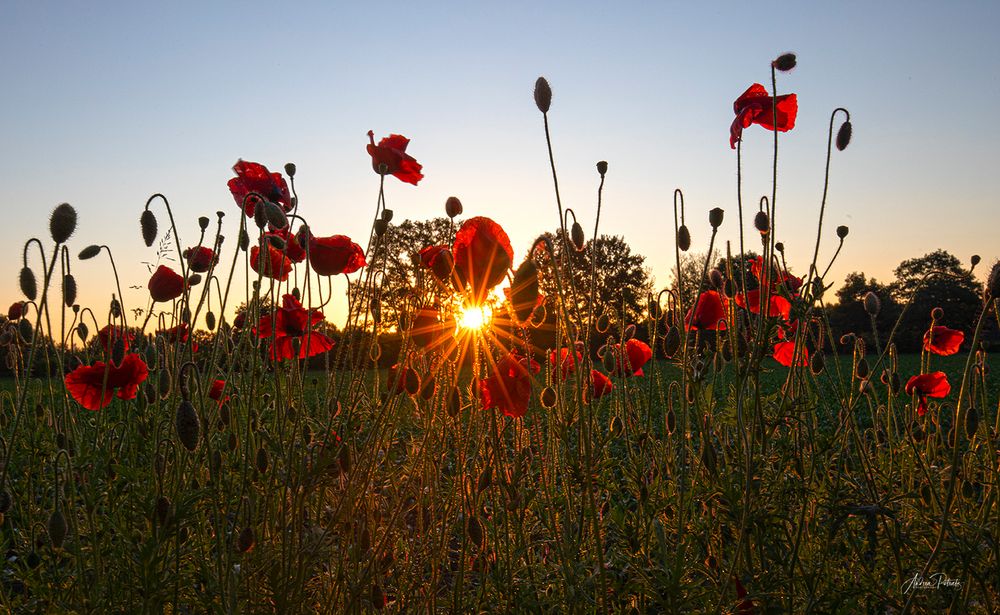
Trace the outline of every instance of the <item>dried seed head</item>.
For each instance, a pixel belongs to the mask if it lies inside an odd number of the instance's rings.
[[[67,203],[62,203],[55,208],[50,217],[50,233],[54,241],[58,244],[65,243],[74,232],[77,224],[77,214],[74,208]]]
[[[140,223],[143,240],[147,247],[151,247],[156,240],[157,232],[157,221],[154,214],[151,210],[145,209],[141,215],[140,219]]]
[[[866,313],[873,317],[877,316],[881,308],[881,303],[879,297],[874,292],[870,291],[864,296],[863,302]]]
[[[189,400],[184,400],[179,404],[175,419],[175,426],[178,438],[184,447],[188,450],[193,452],[197,449],[200,433],[200,421],[196,410]]]
[[[386,221],[388,224],[393,218],[394,214],[393,210],[389,209],[383,209],[381,213],[381,219]]]
[[[783,242],[777,242],[775,245],[775,250],[778,252],[783,254],[785,249]]]
[[[200,216],[198,220],[199,227],[201,231],[205,231],[207,228],[210,222],[209,218],[205,216]]]
[[[792,70],[796,66],[797,62],[796,54],[789,52],[779,56],[772,62],[772,66],[778,71],[785,72]]]
[[[685,252],[689,250],[691,245],[691,237],[688,228],[682,224],[677,231],[677,239],[676,237],[677,244],[680,250]]]
[[[842,240],[846,238],[849,233],[849,226],[841,225],[836,228],[836,233],[838,237]]]
[[[585,235],[582,227],[578,222],[574,222],[571,228],[571,240],[577,252],[582,252],[585,248]]]
[[[536,81],[534,91],[534,99],[537,107],[543,114],[548,112],[551,106],[552,92],[550,85],[544,77],[539,77]]]
[[[596,166],[601,178],[604,178],[608,169],[608,163],[605,161],[599,161]]]
[[[836,146],[839,151],[844,151],[851,141],[852,133],[852,125],[850,121],[845,121],[840,127],[836,136]]]
[[[933,321],[939,321],[943,319],[944,314],[943,309],[939,307],[936,307],[931,310],[931,316]]]
[[[291,178],[295,176],[297,169],[295,163],[289,162],[284,165],[284,169],[287,176]]]
[[[78,256],[79,260],[88,260],[95,257],[100,253],[101,246],[94,244],[88,246],[81,250]]]
[[[75,279],[72,274],[67,274],[63,279],[62,292],[63,290],[63,298],[66,306],[71,307],[76,302],[77,292],[77,287]]]
[[[765,234],[769,232],[770,228],[769,221],[769,217],[767,213],[763,211],[759,211],[755,216],[754,221],[754,226],[761,234]]]
[[[448,217],[453,219],[463,213],[463,206],[460,200],[454,196],[450,196],[446,201],[445,206],[445,210]]]
[[[53,547],[57,549],[61,549],[63,545],[68,532],[68,526],[66,518],[61,509],[58,505],[48,519],[47,528],[50,540]]]
[[[713,229],[717,229],[722,224],[724,217],[724,210],[717,207],[710,210],[709,215],[709,222]]]
[[[37,286],[36,279],[31,269],[25,266],[20,270],[19,277],[19,283],[21,292],[30,300],[35,300],[37,296]]]

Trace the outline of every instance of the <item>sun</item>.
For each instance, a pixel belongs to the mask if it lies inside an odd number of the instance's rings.
[[[492,312],[488,306],[480,305],[473,305],[461,308],[458,321],[460,328],[467,331],[480,331],[486,328],[489,324],[492,317]]]

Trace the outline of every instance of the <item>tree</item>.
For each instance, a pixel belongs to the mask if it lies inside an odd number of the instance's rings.
[[[829,309],[829,318],[835,339],[847,333],[854,333],[864,340],[867,348],[872,350],[876,348],[871,319],[864,307],[864,298],[870,292],[874,293],[880,301],[881,308],[875,320],[875,324],[880,343],[885,344],[899,315],[901,308],[894,296],[892,285],[881,284],[874,278],[866,278],[863,273],[853,272],[847,276],[843,285],[836,292],[838,303]]]

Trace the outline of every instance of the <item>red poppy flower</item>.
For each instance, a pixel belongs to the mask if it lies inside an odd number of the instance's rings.
[[[156,333],[162,334],[168,342],[173,343],[179,341],[182,343],[187,342],[190,336],[190,332],[187,323],[183,323],[171,328],[160,330]]]
[[[160,265],[151,277],[147,285],[154,302],[163,302],[170,301],[179,297],[183,294],[184,290],[185,282],[184,278],[167,266]]]
[[[564,347],[550,352],[549,357],[550,364],[553,370],[559,368],[561,375],[561,379],[565,380],[569,374],[574,372],[578,364],[582,364],[583,356],[579,351],[575,351],[571,354],[569,349]]]
[[[943,326],[935,326],[925,333],[923,340],[923,349],[935,354],[945,356],[956,354],[964,340],[964,332]]]
[[[271,228],[265,233],[262,241],[267,241],[268,236],[274,236],[282,239],[286,245],[284,252],[286,257],[293,262],[299,263],[306,259],[306,252],[302,245],[300,244],[296,235],[291,233],[288,228],[278,229]]]
[[[646,364],[652,357],[652,351],[647,344],[639,340],[632,338],[625,342],[624,353],[620,344],[616,344],[608,350],[613,353],[616,360],[614,375],[619,376],[643,376],[642,366]]]
[[[776,343],[773,350],[773,358],[783,366],[790,367],[793,361],[795,353],[795,342],[790,341]],[[808,365],[809,361],[809,357],[808,350],[803,346],[799,354],[797,365],[802,366]]]
[[[276,248],[268,242],[265,247],[267,251],[265,255],[259,246],[253,246],[250,250],[250,265],[253,270],[265,277],[268,277],[280,281],[286,281],[292,268],[292,264],[289,258],[283,255],[281,251]]]
[[[947,375],[940,371],[935,372],[917,375],[910,378],[905,387],[905,391],[907,395],[917,395],[919,399],[917,411],[919,416],[924,416],[927,408],[927,397],[940,399],[945,397],[951,392],[951,386],[947,379]]]
[[[256,196],[246,199],[251,192],[258,193],[270,202],[278,204],[287,212],[292,210],[291,196],[284,178],[280,173],[270,173],[266,167],[258,163],[245,161],[241,159],[232,167],[237,176],[229,180],[228,186],[238,206],[244,207],[247,217],[253,217],[257,200]]]
[[[224,380],[217,379],[213,381],[208,393],[208,397],[213,400],[223,403],[228,397],[223,398],[223,394],[226,384]]]
[[[267,315],[260,318],[258,325],[258,336],[262,338],[274,337],[271,349],[271,360],[281,360],[295,358],[302,359],[328,351],[333,347],[333,341],[315,329],[324,319],[322,312],[315,309],[305,310],[299,301],[291,294],[284,294],[282,302],[282,307],[275,309],[275,316]],[[300,344],[297,354],[293,348],[296,341]]]
[[[802,278],[794,276],[785,271],[780,272],[772,268],[772,270],[769,275],[769,282],[773,291],[783,287],[793,294],[797,293],[803,283]],[[763,257],[759,256],[750,262],[750,266],[751,272],[761,285],[763,282]]]
[[[685,320],[688,330],[726,330],[726,302],[723,296],[716,291],[702,291],[695,308],[688,311]]]
[[[756,612],[753,601],[746,598],[748,592],[737,577],[733,576],[734,584],[735,582],[737,596],[740,601],[737,612],[740,615],[754,615]]]
[[[198,273],[206,272],[214,265],[218,262],[215,252],[209,248],[201,246],[186,249],[183,253],[183,257],[187,260],[190,271]]]
[[[397,395],[405,391],[411,395],[415,395],[420,389],[420,381],[419,376],[415,370],[409,367],[405,367],[395,364],[389,369],[387,381],[387,389],[392,395]]]
[[[613,384],[610,378],[598,370],[592,370],[591,374],[592,394],[594,399],[598,399],[609,393],[611,393],[613,389]]]
[[[424,267],[429,268],[437,279],[443,282],[447,282],[451,277],[454,267],[454,261],[449,247],[445,245],[439,245],[425,247],[419,252],[419,256],[421,263]]]
[[[521,418],[526,413],[531,397],[531,375],[540,372],[540,365],[533,360],[510,353],[498,360],[492,375],[480,381],[480,394],[484,409],[498,408],[504,415],[514,418]]]
[[[366,148],[372,159],[372,166],[376,173],[382,174],[381,165],[384,164],[386,168],[384,173],[392,175],[404,182],[416,185],[424,177],[421,172],[422,166],[411,156],[405,153],[409,140],[404,136],[393,134],[380,140],[379,145],[375,145],[373,131],[369,131],[370,144]]]
[[[485,217],[474,217],[464,222],[456,234],[452,250],[456,274],[463,285],[470,291],[477,302],[482,301],[494,287],[502,281],[513,260],[513,251],[507,234],[495,221]]]
[[[741,307],[749,309],[753,313],[758,315],[761,311],[761,305],[763,298],[761,291],[758,288],[745,293],[738,293],[735,298],[736,303]],[[772,293],[769,298],[768,303],[769,307],[767,316],[773,318],[780,317],[787,320],[789,318],[791,307],[791,303],[782,296]]]
[[[12,321],[19,320],[23,316],[24,310],[24,302],[20,301],[16,301],[9,307],[7,315],[8,319]]]
[[[310,237],[308,244],[308,257],[313,270],[320,275],[330,275],[349,274],[354,272],[366,265],[364,253],[361,247],[346,236],[340,235],[336,235],[328,237]]]
[[[148,368],[144,362],[137,354],[126,354],[119,367],[99,361],[90,366],[82,365],[66,375],[64,380],[67,390],[75,400],[88,410],[97,411],[109,405],[116,391],[119,398],[125,400],[135,398],[138,387],[148,377]]]
[[[441,322],[439,311],[432,307],[425,307],[417,310],[413,320],[411,332],[411,337],[415,344],[421,348],[434,347],[443,342],[442,336],[447,330],[446,326]]]
[[[98,342],[105,352],[111,352],[116,342],[119,338],[123,338],[124,350],[128,350],[134,337],[133,333],[126,333],[119,327],[114,327],[110,325],[106,325],[97,332]]]
[[[741,141],[743,129],[748,127],[752,124],[757,124],[769,130],[787,131],[794,128],[797,111],[797,96],[793,94],[771,97],[762,84],[753,83],[734,103],[734,110],[736,117],[731,126],[730,145],[734,150],[737,142]]]

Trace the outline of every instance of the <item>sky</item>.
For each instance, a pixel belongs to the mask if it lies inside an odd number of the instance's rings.
[[[114,285],[106,257],[81,262],[74,257],[88,243],[108,244],[115,257],[129,308],[146,305],[147,266],[157,255],[141,241],[138,219],[148,196],[160,191],[169,198],[183,244],[198,242],[197,217],[224,210],[229,249],[236,239],[240,213],[226,186],[237,158],[261,162],[276,171],[295,161],[300,208],[316,235],[346,234],[365,245],[379,184],[365,149],[367,130],[410,137],[409,151],[424,167],[425,178],[417,187],[389,179],[385,198],[397,221],[442,216],[447,196],[459,196],[467,216],[490,216],[508,231],[519,263],[535,236],[559,226],[541,117],[531,97],[536,77],[545,75],[555,91],[549,117],[564,206],[573,208],[590,235],[595,211],[599,160],[609,161],[600,232],[624,236],[635,252],[645,255],[658,289],[668,283],[673,260],[672,193],[683,189],[695,252],[707,250],[711,207],[727,211],[719,240],[736,242],[736,155],[727,142],[734,101],[752,82],[769,83],[771,59],[788,50],[798,54],[798,67],[778,79],[779,93],[797,93],[800,107],[795,129],[780,136],[777,229],[793,271],[806,271],[815,241],[830,113],[838,106],[850,110],[855,135],[848,150],[834,153],[820,262],[828,260],[836,246],[835,226],[845,223],[852,231],[828,279],[836,282],[855,270],[888,282],[900,261],[942,248],[964,260],[979,253],[987,266],[1000,256],[1000,157],[995,146],[1000,136],[1000,2],[693,3],[689,2],[187,3],[8,1],[0,8],[0,197],[6,206],[0,241],[8,256],[0,260],[0,301],[19,300],[17,279],[24,241],[37,235],[51,252],[47,216],[58,203],[69,202],[79,211],[79,226],[69,245],[82,303],[104,314]],[[771,188],[771,133],[755,125],[743,133],[744,203],[749,212]],[[346,308],[342,277],[326,317],[340,324]],[[40,257],[34,247],[28,261],[40,276]],[[161,204],[153,205],[164,229],[167,218]]]

